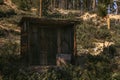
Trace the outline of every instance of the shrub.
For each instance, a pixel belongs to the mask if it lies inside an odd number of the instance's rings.
[[[21,0],[20,5],[20,9],[27,11],[29,11],[30,10],[32,6],[28,0]]]
[[[90,48],[94,47],[93,41],[94,35],[93,37],[94,32],[95,34],[96,28],[91,25],[87,25],[86,23],[79,25],[77,25],[76,30],[76,32],[77,44],[79,44],[83,46],[83,48]]]
[[[17,43],[7,42],[9,43],[5,43],[5,44],[1,46],[0,51],[0,71],[4,72],[3,73],[7,71],[8,72],[12,72],[5,69],[8,69],[9,67],[12,68],[10,67],[15,65],[11,65],[15,63],[13,62],[16,62],[18,58],[17,55],[18,57],[19,51],[19,45]],[[12,69],[11,68],[11,70],[12,70]]]
[[[96,33],[94,35],[96,39],[107,40],[105,39],[110,39],[112,37],[110,31],[107,29],[97,29]]]
[[[16,13],[14,9],[10,9],[6,7],[2,7],[4,8],[0,8],[0,17],[9,17],[13,15],[16,15]]]
[[[0,28],[0,38],[3,37],[7,37],[8,33],[8,31]]]
[[[1,46],[0,51],[0,55],[6,55],[13,54],[18,55],[20,52],[20,45],[18,43],[9,41],[10,42],[7,42]]]
[[[13,79],[8,79],[9,76],[17,73],[18,70],[20,65],[20,60],[19,49],[19,45],[16,43],[14,43],[10,41],[6,43],[2,45],[1,44],[0,51],[0,75],[2,75],[3,80],[15,80]]]
[[[118,73],[113,73],[112,78],[112,80],[120,80],[120,72]]]
[[[117,66],[116,65],[111,63],[114,63],[112,59],[107,55],[102,54],[98,56],[93,56],[89,54],[87,56],[85,55],[87,60],[86,61],[84,64],[86,64],[84,68],[80,67],[79,65],[77,66],[68,64],[68,65],[62,67],[56,68],[51,68],[47,70],[49,71],[45,72],[36,72],[32,71],[27,67],[21,67],[15,66],[18,68],[13,68],[11,67],[6,69],[8,72],[5,71],[4,73],[3,80],[119,80],[120,76],[120,74],[118,73],[114,73],[113,70],[117,68],[113,66]]]
[[[112,29],[111,29],[113,33],[112,34],[112,38],[115,43],[116,48],[117,47],[120,47],[120,36],[119,38],[120,32],[120,25],[114,25],[116,26],[112,27]]]

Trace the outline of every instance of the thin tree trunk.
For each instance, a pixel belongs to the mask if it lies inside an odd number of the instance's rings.
[[[53,6],[55,9],[56,5],[56,0],[54,0],[54,6]]]
[[[40,0],[39,9],[39,16],[42,17],[42,0]]]
[[[51,0],[51,9],[53,6],[53,0]]]
[[[61,0],[59,0],[59,8],[61,8]]]
[[[110,19],[108,14],[107,19],[108,30],[109,28],[110,30]]]
[[[65,0],[65,9],[67,9],[67,0]]]
[[[92,8],[94,12],[95,11],[96,5],[96,0],[93,0]]]
[[[72,5],[73,9],[75,9],[75,1],[73,0]]]

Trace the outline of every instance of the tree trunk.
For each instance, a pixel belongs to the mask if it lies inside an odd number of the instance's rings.
[[[109,28],[110,30],[110,19],[108,14],[107,19],[108,30]]]
[[[56,0],[54,0],[54,8],[56,8]]]
[[[40,0],[39,3],[39,14],[38,14],[41,18],[42,16],[42,0]]]
[[[96,0],[93,0],[92,8],[94,12],[96,8]]]
[[[51,9],[53,6],[53,0],[51,0]]]

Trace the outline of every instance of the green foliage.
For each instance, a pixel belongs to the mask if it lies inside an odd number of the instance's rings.
[[[104,4],[100,4],[98,5],[97,14],[102,17],[108,16],[107,15],[107,6]]]
[[[12,9],[7,9],[6,11],[6,8],[0,8],[0,17],[9,17],[13,15],[16,15],[16,12]]]
[[[8,33],[7,31],[1,28],[0,29],[0,38],[3,37],[7,37]]]
[[[77,44],[79,44],[83,46],[83,48],[89,48],[94,47],[93,42],[92,44],[93,40],[93,36],[94,38],[93,34],[95,33],[96,29],[96,28],[91,25],[89,25],[85,23],[84,24],[78,25],[77,24],[76,31]]]
[[[114,39],[115,45],[116,47],[120,47],[120,38],[116,39],[117,38]]]
[[[2,44],[0,50],[0,55],[4,55],[15,54],[19,54],[19,49],[20,47],[18,43],[13,42],[9,41],[10,42],[6,42],[3,46]]]
[[[110,4],[113,0],[99,0],[99,2],[98,0],[99,4],[104,4],[106,5]]]
[[[48,13],[46,17],[53,18],[61,18],[61,14],[60,13],[56,13],[50,14]]]
[[[102,17],[108,16],[107,15],[107,8],[108,4],[110,4],[112,0],[100,0],[98,1],[99,5],[98,3],[97,14]]]
[[[87,64],[88,68],[87,66],[91,79],[98,80],[96,79],[105,80],[109,79],[110,80],[111,76],[112,68],[110,67],[113,67],[109,65],[111,65],[109,61],[109,60],[104,57],[100,56],[93,56],[95,57],[91,56],[88,58],[88,63]],[[103,76],[103,74],[104,74],[104,75]]]
[[[0,0],[0,3],[3,3],[3,0]]]
[[[42,5],[42,9],[44,16],[48,16],[49,17],[48,11],[49,11],[50,4],[50,0],[46,0],[44,1],[43,1]]]
[[[120,25],[116,25],[112,27],[111,26],[112,33],[113,31],[112,35],[112,39],[115,43],[116,48],[117,47],[120,47],[120,36],[119,38],[120,32]]]
[[[0,46],[0,75],[4,75],[3,76],[2,78],[6,77],[6,78],[2,80],[8,80],[6,79],[11,80],[9,79],[8,78],[9,75],[14,73],[15,75],[19,67],[18,68],[19,65],[17,64],[21,64],[20,63],[19,59],[20,61],[20,56],[18,55],[19,51],[19,45],[16,43],[14,43],[10,41],[9,42],[4,44]]]
[[[38,8],[39,2],[39,0],[33,0],[35,1],[31,0],[12,0],[13,3],[17,5],[18,8],[26,11],[29,11],[31,8],[32,7]]]
[[[112,80],[120,80],[120,72],[116,73],[115,73],[111,76],[113,77]]]
[[[25,11],[30,10],[32,6],[29,2],[28,0],[21,0],[20,7],[20,9],[25,10]]]
[[[6,76],[17,71],[18,67],[18,65],[17,65],[19,61],[18,62],[19,56],[15,55],[11,54],[13,55],[9,54],[3,54],[5,55],[0,55],[0,70],[3,75]]]
[[[39,2],[39,0],[12,0],[13,3],[17,5],[17,7],[21,9],[22,8],[23,8],[24,11],[24,9],[27,10],[25,8],[29,7],[27,8],[33,7],[38,8]],[[25,5],[26,6],[23,5],[24,3]],[[23,4],[22,5],[22,3],[23,3]],[[22,7],[22,6],[23,6],[24,7]]]
[[[20,56],[11,54],[6,54],[0,55],[0,71],[2,75],[2,80],[119,80],[120,78],[120,73],[116,72],[113,71],[117,69],[117,66],[114,61],[114,55],[110,53],[116,53],[115,47],[114,46],[110,46],[112,47],[105,48],[103,52],[101,55],[95,56],[93,56],[89,54],[83,55],[84,56],[86,57],[86,62],[84,62],[85,66],[83,67],[80,66],[82,65],[71,65],[69,64],[65,66],[53,68],[48,69],[46,72],[36,72],[30,69],[26,66],[26,67],[21,65],[20,62]],[[112,55],[112,57],[110,56]]]
[[[51,69],[46,72],[43,76],[43,78],[41,76],[41,79],[49,80],[47,79],[57,80],[62,80],[60,79],[65,80],[72,80],[70,79],[75,80],[79,80],[82,73],[81,74],[82,69],[81,71],[80,67],[76,67],[71,65],[69,65],[56,69]],[[46,79],[45,77],[46,75]]]
[[[111,76],[114,74],[114,70],[116,70],[119,68],[117,66],[119,65],[115,64],[114,57],[115,59],[116,50],[114,46],[109,46],[111,47],[106,47],[100,55],[95,56],[89,55],[91,54],[85,55],[84,54],[82,55],[86,57],[86,62],[84,62],[86,66],[87,67],[84,67],[86,71],[88,76],[89,76],[90,79],[86,79],[89,80],[113,80],[115,79]]]
[[[82,45],[83,48],[90,48],[94,47],[94,44],[93,43],[95,39],[100,40],[107,40],[105,41],[109,40],[107,41],[111,40],[112,36],[111,32],[107,29],[105,28],[101,28],[97,29],[99,28],[95,27],[94,26],[91,22],[91,24],[89,23],[91,25],[88,25],[88,23],[84,23],[82,24],[79,25],[79,23],[76,27],[76,32],[77,44],[80,45],[78,44]]]
[[[107,29],[97,29],[95,34],[94,35],[96,39],[102,39],[103,40],[110,39],[112,36],[109,30]]]

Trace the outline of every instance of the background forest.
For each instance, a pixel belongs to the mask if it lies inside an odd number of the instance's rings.
[[[109,5],[107,4],[112,4],[113,2],[113,0],[104,0],[106,1],[98,0],[88,0],[90,1],[86,0],[44,0],[43,2],[42,0],[43,12],[45,8],[46,10],[50,9],[53,10],[51,9],[56,8],[68,10],[75,10],[90,11],[91,12],[96,10],[97,7],[103,6],[104,7],[105,6],[106,7]],[[20,9],[26,10],[30,10],[32,8],[37,8],[38,9],[40,4],[40,0],[33,0],[35,1],[29,0],[19,0],[15,1],[17,0],[11,0],[16,4],[17,4]],[[119,3],[120,5],[119,0],[118,1],[117,5],[118,4],[119,6]]]

